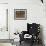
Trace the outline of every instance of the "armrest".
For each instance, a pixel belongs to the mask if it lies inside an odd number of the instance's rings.
[[[20,35],[19,33],[20,41],[23,41],[24,39],[24,35],[27,34],[27,31],[22,31]]]
[[[27,31],[22,31],[23,36],[24,35],[27,34]]]

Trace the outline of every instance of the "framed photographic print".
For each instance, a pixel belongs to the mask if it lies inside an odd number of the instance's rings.
[[[14,20],[26,20],[27,18],[27,9],[14,9]]]

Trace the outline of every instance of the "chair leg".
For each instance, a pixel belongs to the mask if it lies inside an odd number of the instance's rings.
[[[31,45],[29,46],[33,46],[34,42],[32,38]]]
[[[20,44],[21,46],[21,42],[20,40]]]
[[[32,42],[30,46],[33,46],[33,42]]]

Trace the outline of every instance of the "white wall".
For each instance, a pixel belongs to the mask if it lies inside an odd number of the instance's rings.
[[[0,3],[8,3],[8,0],[0,0]]]
[[[8,5],[6,4],[0,4],[0,39],[8,39],[9,37],[9,32],[6,31],[7,29],[6,30],[7,26],[7,13]]]
[[[10,28],[9,29],[11,33],[10,33],[12,37],[11,38],[13,37],[13,34],[16,30],[21,31],[25,30],[23,31],[27,30],[27,23],[40,23],[41,24],[43,29],[44,40],[46,43],[46,35],[45,37],[46,31],[46,22],[45,9],[45,4],[41,4],[43,3],[39,0],[9,0],[9,7],[10,11],[9,9],[10,12],[9,16],[10,14],[9,18],[10,18],[9,22],[9,26]],[[14,9],[27,9],[27,20],[14,20]]]
[[[7,15],[8,4],[1,4],[5,2],[7,3],[6,0],[0,0],[0,28],[3,28],[1,29],[3,30],[0,29],[0,39],[9,39],[9,31],[6,31],[6,25],[7,27],[6,23],[7,17],[6,19]],[[12,46],[11,43],[0,43],[0,46]]]
[[[46,35],[45,37],[46,31],[46,22],[45,9],[45,4],[42,4],[40,0],[9,0],[5,2],[8,2],[9,6],[9,15],[8,13],[9,19],[9,30],[11,33],[10,32],[11,35],[9,36],[12,36],[11,39],[12,37],[13,39],[13,33],[17,30],[21,31],[26,30],[27,30],[27,23],[34,23],[32,22],[36,23],[40,23],[42,25],[43,29],[44,39],[46,45]],[[14,20],[14,9],[27,9],[27,20]],[[0,1],[2,2],[4,0]],[[45,0],[44,1],[45,3]]]

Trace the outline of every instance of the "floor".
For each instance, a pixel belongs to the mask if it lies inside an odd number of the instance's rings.
[[[23,41],[21,45],[18,46],[32,46],[30,44],[24,42]],[[41,44],[35,44],[33,46],[44,46]]]
[[[0,43],[0,46],[15,46],[17,45],[13,45],[10,43]],[[23,41],[21,45],[20,44],[16,46],[31,46],[30,44],[24,42]],[[33,46],[43,46],[41,44],[39,45],[35,44],[37,45],[34,44]]]
[[[17,45],[18,46],[31,46],[30,43],[24,42],[25,41],[21,42],[21,45],[17,43]],[[0,43],[0,46],[16,46],[16,44],[14,45],[13,45],[10,43]],[[41,45],[35,44],[37,45],[34,44],[33,46],[43,46],[40,44]]]
[[[0,46],[12,46],[11,43],[0,43]]]

